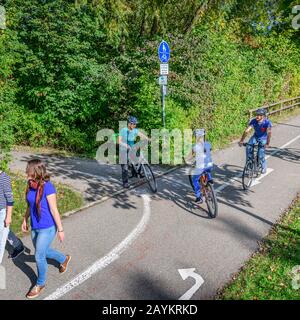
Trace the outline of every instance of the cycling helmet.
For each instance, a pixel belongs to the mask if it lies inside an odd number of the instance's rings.
[[[202,129],[196,129],[194,132],[194,136],[196,137],[200,137],[205,136],[206,132],[205,133],[205,129],[201,128]]]
[[[266,110],[261,108],[256,110],[256,115],[261,115],[266,116]]]
[[[129,116],[128,119],[128,123],[137,124],[138,124],[138,122],[137,118],[133,116]]]

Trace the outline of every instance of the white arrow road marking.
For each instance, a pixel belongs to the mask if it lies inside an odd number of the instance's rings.
[[[184,294],[178,299],[181,300],[190,300],[191,298],[204,282],[203,278],[199,275],[200,274],[195,273],[195,268],[191,268],[187,269],[178,269],[178,271],[180,274],[183,280],[185,280],[189,277],[190,277],[194,278],[196,282],[195,283],[192,288],[191,288]]]
[[[261,181],[259,180],[261,180],[269,174],[275,170],[271,168],[267,168],[267,170],[265,174],[263,174],[259,177],[253,180],[252,184],[251,185],[252,188],[254,186],[261,183]]]
[[[223,190],[229,185],[237,179],[242,177],[243,173],[244,172],[240,172],[239,174],[227,181],[218,187],[215,191],[216,193],[221,191]],[[291,144],[300,138],[300,135],[297,136],[272,152],[268,155],[266,156],[266,160],[267,159],[279,152],[280,152],[281,149],[283,149]]]
[[[106,267],[114,261],[118,259],[123,252],[132,244],[145,229],[150,219],[151,212],[150,207],[150,199],[149,195],[142,195],[144,204],[143,211],[143,216],[136,228],[119,244],[111,251],[105,256],[100,259],[93,264],[84,271],[78,275],[72,280],[56,290],[56,291],[45,298],[44,300],[54,300],[58,299],[76,287],[80,285],[87,280],[94,274],[98,272]]]

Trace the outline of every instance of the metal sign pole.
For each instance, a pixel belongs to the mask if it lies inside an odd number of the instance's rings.
[[[161,91],[162,111],[162,116],[163,128],[165,129],[166,122],[165,107],[165,97],[167,93],[167,77],[169,73],[169,68],[168,61],[170,57],[170,50],[169,46],[167,42],[163,40],[160,44],[158,48],[158,53],[161,64],[160,65],[160,72],[159,83],[161,86]]]
[[[165,130],[165,90],[164,86],[166,85],[162,85],[161,87],[162,101],[162,116],[163,126]]]

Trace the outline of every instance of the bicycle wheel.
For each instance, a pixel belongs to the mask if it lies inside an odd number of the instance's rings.
[[[157,191],[157,185],[155,177],[149,164],[142,164],[142,168],[143,168],[144,175],[149,185],[149,186],[153,193],[156,193]]]
[[[216,218],[218,214],[218,205],[216,195],[212,184],[210,183],[206,183],[208,184],[204,187],[203,185],[203,189],[205,189],[205,199],[210,217],[212,218]]]
[[[253,164],[251,162],[247,162],[244,169],[242,178],[242,182],[244,190],[246,190],[250,188],[253,180]]]
[[[257,175],[258,177],[262,175],[263,174],[263,170],[262,161],[261,163],[260,159],[258,159],[257,171]]]

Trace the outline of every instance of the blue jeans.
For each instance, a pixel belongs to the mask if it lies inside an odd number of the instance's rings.
[[[253,136],[249,139],[248,143],[252,145],[259,143],[258,148],[258,157],[262,167],[263,171],[265,171],[267,167],[266,161],[265,158],[265,151],[266,139],[257,138],[254,136]],[[246,153],[247,159],[253,159],[253,147],[249,145],[247,145],[246,149]]]
[[[46,276],[48,267],[47,258],[52,259],[57,261],[61,264],[66,260],[66,256],[63,254],[49,247],[56,236],[56,227],[54,226],[49,228],[43,229],[36,229],[32,230],[31,234],[33,243],[35,250],[35,259],[36,261],[38,274],[37,285],[41,286],[45,285],[46,280]]]
[[[198,198],[202,196],[201,191],[201,184],[199,183],[199,179],[201,175],[205,172],[208,174],[208,179],[209,181],[212,180],[211,171],[211,169],[205,169],[201,174],[193,175],[192,177],[193,187],[194,185],[194,190],[196,198]]]
[[[5,246],[9,231],[9,228],[4,226],[6,225],[4,223],[6,216],[6,209],[1,209],[0,212],[0,265],[2,262],[3,256],[4,254]]]

